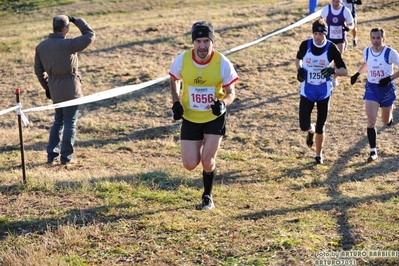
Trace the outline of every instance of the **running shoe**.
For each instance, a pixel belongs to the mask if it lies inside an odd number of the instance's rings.
[[[211,210],[211,209],[215,208],[214,202],[213,201],[212,196],[208,195],[204,195],[202,198],[202,202],[201,209],[204,210]]]
[[[378,158],[377,152],[373,151],[371,151],[369,157],[368,156],[368,161],[369,163],[377,160]]]
[[[332,87],[337,87],[339,84],[337,78],[332,77],[331,79],[332,85]]]
[[[306,138],[306,143],[309,148],[311,148],[313,146],[314,142],[314,137],[315,133],[308,132],[308,134]]]
[[[316,165],[321,164],[323,164],[323,160],[321,156],[316,155],[315,157],[315,161]]]

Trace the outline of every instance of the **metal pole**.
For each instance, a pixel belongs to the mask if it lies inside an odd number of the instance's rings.
[[[20,145],[21,155],[22,165],[23,179],[23,183],[26,184],[26,170],[25,166],[24,149],[24,145],[22,131],[22,121],[20,113],[18,109],[18,119],[19,133]],[[20,95],[20,90],[19,88],[15,89],[17,105],[20,101],[19,97]]]

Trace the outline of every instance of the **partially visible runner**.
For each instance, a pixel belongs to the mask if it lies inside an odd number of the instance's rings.
[[[306,142],[307,146],[311,148],[316,141],[316,145],[315,164],[323,164],[323,157],[322,152],[324,140],[324,131],[328,113],[330,99],[333,89],[331,79],[334,74],[338,76],[347,76],[347,71],[346,66],[336,45],[326,39],[327,31],[327,26],[322,18],[312,23],[313,38],[306,40],[301,43],[295,60],[295,64],[297,68],[297,79],[301,82],[300,87],[299,120],[301,130],[307,132]],[[311,123],[311,114],[316,103],[317,109],[317,116],[316,123]],[[331,67],[333,61],[335,64],[336,68]]]
[[[376,145],[377,132],[375,127],[379,109],[381,109],[381,117],[384,124],[391,126],[393,122],[393,116],[392,114],[394,102],[396,98],[396,87],[393,80],[399,77],[399,70],[394,74],[394,65],[399,66],[399,55],[397,51],[385,45],[386,36],[384,30],[381,28],[373,28],[370,33],[371,46],[364,49],[363,54],[364,61],[357,73],[351,77],[351,85],[355,84],[360,74],[367,72],[367,81],[365,85],[365,91],[363,99],[365,100],[365,109],[367,117],[367,135],[370,147],[370,153],[368,159],[368,163],[378,159],[378,155]]]
[[[352,15],[348,9],[342,5],[341,0],[332,0],[332,3],[323,7],[321,11],[321,16],[326,22],[328,26],[328,30],[327,39],[336,44],[342,56],[345,48],[346,33],[354,28]],[[334,75],[332,81],[333,87],[338,86],[338,82],[336,78],[337,75]]]
[[[353,36],[352,44],[353,42],[353,47],[356,47],[357,45],[357,12],[356,5],[361,5],[363,1],[359,0],[343,0],[343,5],[350,10],[351,14],[352,14],[354,27],[351,32],[352,32],[352,38]],[[346,40],[346,44],[347,46],[347,42]]]

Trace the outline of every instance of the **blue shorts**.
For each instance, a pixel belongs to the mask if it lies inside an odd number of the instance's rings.
[[[377,84],[371,83],[367,81],[365,87],[365,91],[363,99],[365,100],[369,100],[374,101],[380,104],[380,107],[388,107],[392,106],[396,98],[396,88],[394,83],[392,81],[388,86],[384,87],[381,87]]]
[[[304,82],[301,84],[300,91],[300,95],[304,96],[305,97],[309,100],[313,102],[315,102],[323,100],[331,96],[333,91],[330,78],[330,76],[326,82],[319,85],[315,85]]]

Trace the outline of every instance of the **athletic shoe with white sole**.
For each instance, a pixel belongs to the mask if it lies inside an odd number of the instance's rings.
[[[202,210],[210,210],[214,208],[215,208],[215,207],[212,196],[208,195],[204,195],[202,198],[202,202],[201,207]]]
[[[333,87],[337,87],[339,84],[337,78],[333,78],[335,77],[331,78],[332,86]]]
[[[316,155],[315,157],[315,161],[316,165],[321,164],[323,164],[323,160],[321,156]]]
[[[373,151],[371,151],[369,157],[368,156],[368,161],[369,163],[377,160],[378,159],[378,155],[377,152]]]

